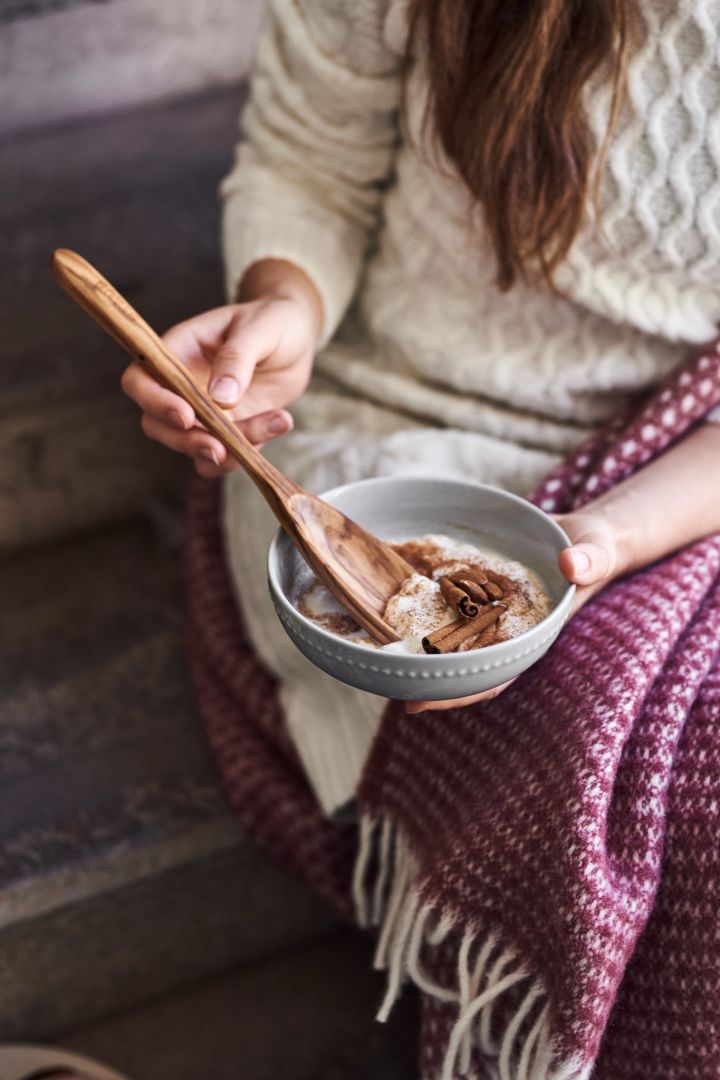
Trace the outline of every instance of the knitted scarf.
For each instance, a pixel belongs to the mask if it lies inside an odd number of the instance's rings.
[[[192,665],[201,710],[234,806],[246,830],[282,864],[306,879],[342,912],[379,928],[376,963],[388,970],[388,990],[379,1017],[385,1018],[403,983],[410,980],[423,992],[422,1075],[425,1080],[490,1077],[510,1080],[701,1080],[718,1080],[720,1064],[720,536],[711,537],[609,586],[579,612],[546,656],[494,701],[463,709],[407,717],[398,703],[389,704],[358,789],[360,828],[333,825],[321,816],[284,728],[272,681],[248,649],[223,560],[216,486],[198,481],[191,496],[186,554]],[[561,512],[580,507],[663,452],[720,401],[720,346],[714,344],[675,373],[649,400],[593,436],[547,479],[533,498],[544,510]],[[717,498],[720,471],[697,481]]]

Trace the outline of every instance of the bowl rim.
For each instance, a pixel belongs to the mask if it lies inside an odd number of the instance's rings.
[[[363,478],[357,481],[349,481],[320,493],[319,498],[328,499],[361,486],[389,486],[401,482],[405,484],[434,482],[453,486],[491,492],[534,512],[566,546],[571,546],[571,541],[564,529],[543,510],[527,499],[494,485],[477,481],[437,476],[387,476]],[[268,549],[267,566],[268,581],[273,599],[322,641],[347,649],[351,655],[367,657],[385,655],[381,648],[351,641],[329,631],[301,613],[289,599],[280,583],[278,573],[279,566],[278,549],[283,538],[293,544],[280,526],[274,534]],[[519,635],[485,647],[481,650],[468,650],[463,653],[430,654],[426,653],[393,653],[393,661],[432,663],[438,664],[458,661],[457,657],[480,653],[488,657],[496,657],[540,631],[549,621],[562,615],[562,626],[565,622],[576,590],[574,583],[568,582],[561,598],[541,621]]]

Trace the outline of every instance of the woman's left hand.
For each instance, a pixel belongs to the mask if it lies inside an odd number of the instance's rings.
[[[590,598],[630,567],[624,565],[622,538],[618,536],[616,528],[609,520],[603,509],[593,510],[589,507],[578,512],[553,516],[566,532],[573,544],[559,555],[559,567],[566,578],[577,586],[569,618],[573,616]],[[511,680],[495,688],[474,696],[448,700],[407,702],[405,706],[405,713],[412,714],[427,711],[439,711],[471,704],[496,697],[515,680]]]
[[[565,577],[577,586],[571,617],[593,596],[616,578],[654,562],[703,537],[720,532],[720,488],[717,483],[720,460],[720,422],[699,425],[653,461],[578,511],[555,517],[573,543],[559,555],[559,566]],[[484,694],[450,701],[406,703],[407,713],[445,709],[469,704],[497,696],[509,683]]]

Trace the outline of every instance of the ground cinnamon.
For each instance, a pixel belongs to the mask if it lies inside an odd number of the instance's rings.
[[[440,628],[422,639],[422,647],[426,653],[434,654],[449,653],[454,651],[465,642],[479,636],[485,629],[494,624],[507,609],[503,604],[495,604],[484,609],[476,618],[469,620],[461,618],[447,625]]]

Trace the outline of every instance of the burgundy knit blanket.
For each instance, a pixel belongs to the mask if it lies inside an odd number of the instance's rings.
[[[223,560],[216,485],[197,481],[191,500],[187,548],[192,661],[199,702],[233,804],[245,829],[283,865],[306,879],[342,912],[379,927],[377,963],[389,971],[383,1017],[405,981],[423,991],[422,1074],[424,1080],[487,1077],[518,1080],[705,1080],[720,1078],[720,536],[709,538],[610,586],[581,610],[545,657],[496,700],[464,709],[406,717],[399,705],[389,704],[359,788],[360,830],[327,822],[314,801],[283,724],[272,681],[248,649]],[[651,399],[589,440],[545,481],[535,501],[549,512],[580,507],[661,453],[720,401],[720,347],[713,345],[672,376]],[[698,476],[698,484],[718,498],[720,467],[713,476]]]

